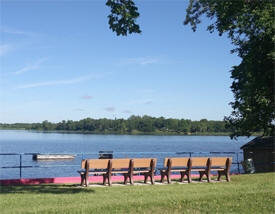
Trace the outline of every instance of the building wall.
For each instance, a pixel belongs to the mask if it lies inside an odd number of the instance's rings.
[[[275,172],[275,164],[273,164],[275,161],[275,152],[270,149],[264,149],[258,148],[257,150],[248,148],[244,149],[244,160],[247,159],[252,158],[256,172],[271,172],[271,171]]]

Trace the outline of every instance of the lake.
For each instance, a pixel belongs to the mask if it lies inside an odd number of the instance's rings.
[[[212,152],[241,152],[240,147],[249,141],[253,138],[239,137],[238,140],[232,140],[227,136],[162,136],[140,135],[103,135],[81,134],[48,133],[31,131],[11,130],[0,130],[0,153],[51,153],[76,154],[75,160],[59,161],[36,161],[32,160],[32,155],[22,155],[22,166],[32,166],[24,169],[23,167],[21,176],[25,178],[44,177],[78,176],[76,170],[79,169],[81,158],[98,158],[98,152],[103,150],[114,151],[114,158],[133,157],[154,157],[158,158],[157,167],[162,167],[164,157],[183,156],[189,156],[188,152],[193,152],[191,156],[232,156],[234,162],[242,160],[242,154],[229,154],[209,153]],[[1,167],[19,166],[20,162],[20,155],[0,155],[0,159]],[[0,179],[11,178],[20,178],[19,168],[10,169],[0,168]],[[232,165],[232,172],[237,172],[237,165]]]

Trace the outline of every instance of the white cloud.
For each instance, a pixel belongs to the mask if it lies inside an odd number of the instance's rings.
[[[121,113],[129,114],[133,113],[129,110],[125,110]]]
[[[143,101],[143,104],[147,105],[152,104],[153,101],[150,99]]]
[[[129,105],[148,105],[153,103],[153,100],[151,99],[135,99],[137,100],[133,100],[127,103]]]
[[[36,35],[35,34],[31,32],[24,31],[12,28],[6,26],[2,26],[0,29],[1,32],[4,33],[16,35],[32,36]]]
[[[115,111],[115,107],[108,107],[104,109],[109,112],[114,112]]]
[[[33,37],[38,36],[38,34],[33,32],[22,30],[16,29],[11,27],[5,26],[1,26],[0,28],[0,32],[3,33],[12,35],[16,36],[20,36]]]
[[[51,86],[65,85],[74,84],[86,81],[92,79],[98,78],[98,76],[94,75],[90,74],[92,75],[83,76],[71,79],[57,80],[47,81],[43,82],[39,82],[27,84],[21,85],[18,86],[17,89],[36,88],[36,87]]]
[[[81,96],[80,98],[85,100],[89,100],[93,98],[92,96],[88,95],[83,95],[85,96]]]
[[[47,60],[47,58],[42,58],[40,59],[35,62],[31,64],[27,65],[24,67],[14,72],[13,73],[17,75],[20,74],[30,71],[37,70],[39,69],[41,64]]]
[[[140,65],[145,65],[154,64],[159,62],[159,59],[154,57],[138,57],[136,58],[130,58],[121,60],[120,64],[123,65],[129,65],[133,64]]]
[[[4,56],[5,55],[9,52],[13,50],[15,48],[10,44],[0,44],[0,56]]]
[[[156,93],[156,90],[148,88],[149,89],[141,89],[137,91],[143,94],[151,94]]]
[[[85,109],[79,108],[75,108],[74,111],[78,111],[81,112],[85,111]]]

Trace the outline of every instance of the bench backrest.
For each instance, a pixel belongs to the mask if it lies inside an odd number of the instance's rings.
[[[110,159],[87,159],[87,165],[89,169],[106,169],[108,168],[109,160]]]
[[[191,159],[192,163],[192,167],[207,166],[208,166],[209,162],[209,158],[207,157],[192,157]]]
[[[157,162],[156,158],[138,158],[136,159],[132,159],[133,161],[133,167],[136,168],[145,168],[152,167],[151,164],[151,163],[153,160],[156,165],[156,160]]]
[[[211,157],[211,165],[214,166],[221,166],[226,167],[226,165],[227,161],[228,161],[232,162],[232,158],[230,157]]]
[[[173,167],[187,167],[188,165],[189,158],[184,158],[185,157],[181,158],[170,158],[172,168]]]
[[[114,169],[129,168],[130,166],[130,159],[111,159],[112,164],[112,168]]]

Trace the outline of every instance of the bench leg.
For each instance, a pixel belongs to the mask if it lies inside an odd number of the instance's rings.
[[[160,170],[161,174],[161,178],[160,182],[163,183],[164,182],[165,172],[161,171]]]
[[[167,181],[169,185],[171,182],[171,178],[170,173],[167,173]]]
[[[85,178],[85,174],[80,174],[81,180],[81,181],[80,185],[83,186],[84,184]]]
[[[170,182],[169,178],[170,179],[169,173],[170,172],[165,171],[161,172],[161,181],[160,179],[161,183],[164,183],[165,177],[167,178],[167,182],[170,183]]]
[[[191,183],[192,182],[191,173],[188,173],[187,175],[188,183]]]
[[[200,177],[199,176],[199,181],[202,181],[203,176],[205,172],[201,171],[199,171]]]
[[[131,175],[129,176],[130,184],[133,185],[134,185],[133,178],[133,176]]]
[[[147,183],[148,178],[148,174],[144,174],[144,183]]]
[[[220,171],[218,171],[218,176],[217,180],[220,181],[221,179],[222,172]]]
[[[225,174],[227,182],[230,182],[230,176],[229,172],[226,172]]]
[[[128,178],[128,174],[124,174],[124,183],[126,186]]]
[[[209,182],[211,182],[211,174],[208,172],[204,173],[206,174],[207,180]]]
[[[188,181],[188,183],[191,183],[192,182],[191,171],[187,171],[186,173]]]
[[[184,180],[185,172],[180,172],[181,175],[180,182],[184,182]]]
[[[87,172],[87,174],[85,173],[84,177],[85,175],[85,186],[88,187],[89,183],[89,176]]]
[[[108,182],[109,186],[113,186],[112,185],[111,175],[108,175]]]
[[[103,185],[107,185],[106,184],[107,175],[105,174],[103,174]]]
[[[151,183],[152,185],[155,184],[154,176],[153,172],[150,176],[151,180]]]

